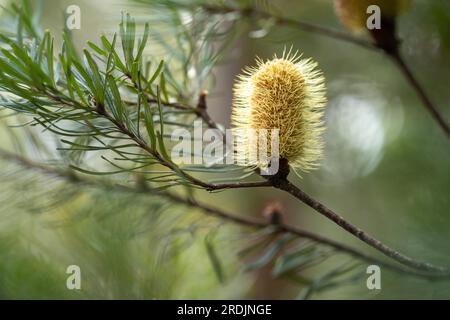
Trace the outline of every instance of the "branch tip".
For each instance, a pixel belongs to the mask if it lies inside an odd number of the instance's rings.
[[[281,225],[283,222],[284,211],[283,207],[281,203],[277,201],[278,202],[273,202],[266,205],[266,206],[263,210],[262,214],[265,219],[273,225]]]
[[[208,94],[208,91],[204,90],[199,94],[199,102],[198,100],[197,108],[202,110],[206,110],[207,107],[206,98]]]

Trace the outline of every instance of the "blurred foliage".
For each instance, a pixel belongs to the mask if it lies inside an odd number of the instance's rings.
[[[191,184],[179,171],[202,173],[201,178],[243,179],[248,172],[234,167],[163,167],[157,157],[147,155],[102,115],[103,109],[129,132],[147,142],[164,161],[171,162],[165,155],[170,143],[166,133],[176,128],[191,128],[196,112],[170,109],[170,103],[195,104],[198,94],[205,88],[215,89],[216,65],[235,63],[232,49],[238,42],[249,55],[269,56],[289,43],[318,58],[327,76],[329,89],[327,153],[322,170],[298,182],[307,190],[318,195],[339,212],[400,250],[443,265],[450,265],[448,253],[450,166],[450,153],[441,133],[424,113],[410,90],[382,57],[333,40],[276,25],[271,18],[245,15],[246,9],[254,7],[265,12],[336,25],[331,1],[306,1],[296,5],[285,1],[173,1],[141,0],[138,8],[152,9],[152,14],[137,14],[136,21],[124,13],[118,34],[101,36],[99,41],[88,43],[89,50],[77,52],[70,33],[65,32],[61,47],[55,45],[61,41],[41,31],[35,8],[12,6],[12,20],[3,11],[1,22],[2,46],[0,79],[2,111],[2,122],[9,127],[2,130],[2,145],[56,168],[72,168],[99,179],[106,176],[114,182],[137,185],[144,180],[156,188],[176,187],[175,191],[192,197]],[[281,234],[271,228],[255,231],[231,227],[220,221],[150,195],[146,197],[78,185],[38,173],[31,169],[4,163],[1,170],[0,273],[0,298],[132,299],[264,297],[272,292],[271,286],[280,285],[288,298],[449,298],[448,282],[433,282],[383,271],[383,289],[372,294],[365,286],[365,264],[312,242]],[[408,42],[415,34],[405,34],[405,46],[429,90],[436,77],[441,81],[430,91],[441,106],[448,101],[448,92],[443,90],[446,76],[437,65],[448,65],[448,32],[447,1],[415,1],[418,8],[402,19],[416,21],[416,16],[426,15],[424,30],[436,30],[429,42],[439,42],[438,49],[428,56],[434,63],[420,61],[418,53],[429,50],[426,43],[420,47]],[[228,199],[221,195],[209,201],[226,208],[241,204],[251,213],[259,214],[261,203],[276,197],[269,192],[247,193],[236,191]],[[337,240],[356,246],[361,244],[302,207],[302,227],[319,230]],[[82,274],[82,291],[71,291],[66,288],[66,267],[72,264],[80,265]],[[252,285],[267,283],[266,291],[252,292]],[[286,199],[287,210],[295,212],[299,207]],[[266,268],[270,270],[268,278],[258,277]],[[220,5],[233,10],[219,11]],[[63,101],[70,109],[60,107]]]
[[[192,255],[207,255],[202,238],[208,239],[211,248],[219,241],[222,233],[216,235],[217,239],[213,239],[203,231],[211,223],[194,214],[153,197],[148,198],[127,195],[90,188],[82,188],[43,176],[32,170],[24,171],[15,165],[7,165],[1,175],[4,198],[1,203],[9,204],[2,209],[1,236],[0,297],[12,299],[157,299],[201,297],[204,290],[212,290],[218,283],[210,264],[192,264]],[[81,291],[66,289],[67,267],[74,264],[81,268]],[[232,298],[237,289],[236,284],[237,278],[228,281],[215,293],[216,298]],[[221,259],[230,259],[230,254],[220,248]],[[25,192],[27,199],[16,197],[19,192]],[[61,193],[70,194],[70,198],[61,199]],[[224,264],[230,271],[231,260]],[[203,279],[199,284],[196,278]]]

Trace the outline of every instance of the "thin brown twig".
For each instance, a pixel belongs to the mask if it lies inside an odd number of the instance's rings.
[[[288,26],[300,29],[306,32],[312,32],[320,35],[338,40],[344,41],[372,50],[379,50],[379,48],[371,42],[366,40],[354,37],[344,32],[337,30],[328,28],[314,24],[283,17],[264,11],[254,8],[250,8],[243,10],[228,8],[228,12],[239,12],[246,16],[254,16],[266,19],[272,19],[275,24]],[[218,6],[206,6],[205,9],[210,12],[220,12],[221,8]]]
[[[414,269],[445,274],[450,272],[448,268],[433,265],[429,263],[418,261],[399,252],[389,247],[366,232],[346,220],[323,204],[313,198],[292,183],[287,178],[289,171],[289,163],[285,160],[281,160],[278,174],[270,178],[275,188],[285,191],[301,201],[339,226],[359,239],[389,257],[404,265],[408,266]]]
[[[232,214],[228,212],[202,204],[192,199],[186,198],[164,191],[160,191],[152,194],[160,197],[165,198],[175,203],[202,210],[206,214],[226,220],[247,227],[260,229],[270,227],[276,227],[278,232],[289,233],[299,237],[309,239],[321,244],[331,247],[343,253],[348,254],[358,259],[390,269],[396,272],[414,275],[430,279],[441,278],[450,274],[440,274],[425,272],[407,268],[399,264],[392,264],[371,256],[356,249],[319,235],[281,222],[274,224],[269,220],[264,220]],[[97,179],[93,180],[77,175],[72,171],[65,170],[47,166],[24,157],[7,151],[0,148],[0,158],[9,162],[14,163],[26,169],[32,169],[54,177],[61,178],[71,183],[89,187],[113,189],[119,191],[147,195],[149,190],[140,188],[134,188],[126,185],[116,184]]]
[[[212,119],[207,111],[207,103],[206,101],[207,93],[208,92],[204,91],[200,93],[197,105],[196,112],[198,116],[204,120],[209,128],[219,130],[219,128],[216,122]]]
[[[442,116],[432,102],[429,97],[425,92],[423,88],[418,81],[405,61],[398,52],[389,55],[402,73],[405,78],[417,94],[422,102],[422,104],[430,114],[438,125],[444,132],[449,139],[450,137],[450,128]]]

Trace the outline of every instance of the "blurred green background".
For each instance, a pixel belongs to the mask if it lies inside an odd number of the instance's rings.
[[[339,41],[287,27],[275,26],[262,38],[251,38],[259,28],[256,24],[246,23],[239,38],[233,45],[225,60],[214,72],[215,86],[210,88],[210,109],[214,119],[229,126],[233,79],[245,65],[253,65],[255,55],[266,59],[290,45],[317,61],[326,76],[329,102],[326,111],[326,137],[325,156],[320,169],[294,180],[299,186],[353,223],[401,252],[439,265],[450,266],[450,145],[395,66],[382,54]],[[93,190],[81,199],[72,199],[65,205],[53,207],[54,192],[61,192],[61,185],[41,184],[46,179],[25,174],[19,179],[9,176],[11,168],[4,163],[0,170],[0,298],[158,299],[163,298],[275,298],[296,298],[301,288],[286,280],[273,278],[269,270],[242,272],[242,262],[235,253],[242,247],[239,228],[228,226],[222,228],[215,242],[224,266],[225,281],[220,283],[214,273],[204,245],[205,226],[215,228],[218,221],[158,202],[108,194]],[[399,18],[399,27],[405,59],[443,115],[450,123],[450,93],[449,87],[450,53],[450,3],[445,0],[415,0],[411,9]],[[285,194],[274,190],[256,189],[201,194],[202,200],[237,213],[258,216],[269,201],[278,200],[284,204],[289,222],[376,255],[378,254],[312,210]],[[65,8],[72,3],[81,6],[81,30],[74,31],[74,38],[81,49],[87,40],[96,41],[101,33],[111,34],[120,20],[121,10],[142,18],[152,15],[152,8],[125,1],[43,0],[41,24],[58,34],[62,28]],[[367,290],[365,279],[317,294],[311,298],[334,299],[450,299],[450,281],[429,281],[382,270],[382,290]],[[291,18],[340,29],[332,0],[278,1],[269,2]],[[82,289],[71,291],[66,288],[66,267],[71,264],[80,265],[82,274]],[[185,225],[202,220],[201,228],[181,229],[175,240],[167,241],[175,231],[170,223]],[[13,146],[11,135],[4,129],[0,139],[2,146]],[[32,210],[23,203],[35,200],[37,196],[43,203],[35,203],[39,210]],[[327,269],[325,264],[311,273],[321,273]],[[17,139],[27,139],[26,135],[18,133]]]

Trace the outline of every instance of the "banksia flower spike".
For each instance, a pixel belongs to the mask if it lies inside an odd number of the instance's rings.
[[[233,132],[235,140],[235,153],[240,164],[262,167],[268,164],[260,161],[249,161],[249,154],[255,147],[254,141],[251,136],[251,132],[257,132],[265,129],[269,131],[279,129],[279,158],[287,160],[293,170],[307,171],[316,167],[318,161],[322,155],[323,144],[322,140],[324,107],[326,102],[324,78],[321,71],[317,70],[317,63],[310,59],[301,59],[299,55],[288,52],[279,58],[275,55],[273,59],[265,62],[257,58],[257,66],[244,69],[244,74],[240,75],[235,85],[232,116]],[[267,152],[270,153],[270,145]]]

